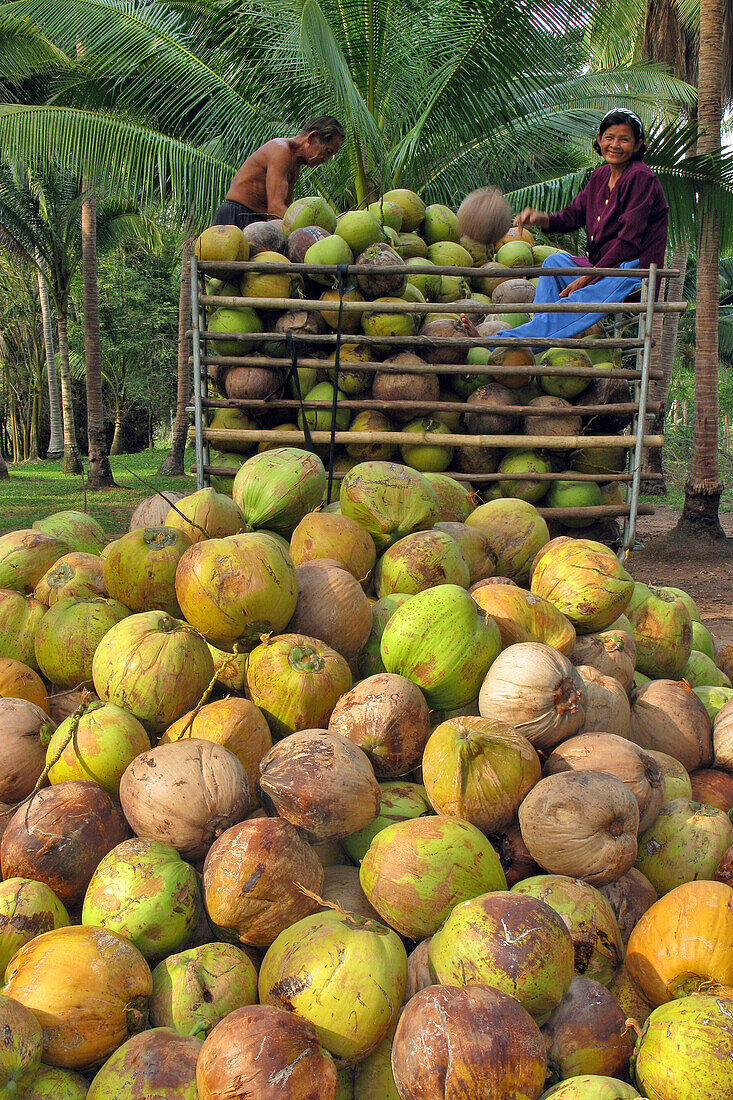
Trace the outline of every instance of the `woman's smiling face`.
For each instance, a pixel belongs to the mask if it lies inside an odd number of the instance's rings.
[[[624,123],[610,125],[603,133],[598,135],[598,140],[604,160],[612,167],[623,167],[631,160],[634,154],[641,146],[641,141],[637,141],[631,126]]]

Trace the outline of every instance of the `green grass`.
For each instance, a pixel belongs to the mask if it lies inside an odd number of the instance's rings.
[[[165,489],[181,492],[195,491],[195,476],[171,477],[157,475],[157,470],[167,453],[167,448],[157,446],[153,451],[145,450],[136,454],[113,456],[111,461],[116,487],[108,490],[87,493],[85,498],[82,476],[70,477],[62,474],[59,461],[18,464],[10,467],[10,478],[0,482],[0,532],[30,527],[35,520],[55,512],[69,509],[86,511],[99,521],[111,537],[127,531],[131,514],[138,503],[158,490]],[[185,466],[188,471],[194,464],[193,450],[187,450]]]
[[[641,495],[641,500],[659,506],[664,505],[681,512],[684,502],[684,486],[687,479],[692,445],[692,427],[684,429],[668,430],[665,436],[664,451],[664,461],[666,493],[665,497]],[[720,513],[733,512],[733,455],[722,448],[722,439],[719,451],[719,475],[725,487],[720,500]]]

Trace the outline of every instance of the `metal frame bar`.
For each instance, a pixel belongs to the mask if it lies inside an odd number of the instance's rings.
[[[648,281],[643,279],[641,289],[641,301],[646,307],[645,314],[639,313],[639,336],[643,336],[643,347],[637,351],[637,370],[640,370],[640,379],[634,383],[638,409],[634,424],[636,437],[636,443],[630,465],[632,475],[631,490],[629,502],[629,513],[625,521],[621,547],[618,555],[621,560],[625,560],[634,543],[638,511],[642,468],[650,367],[653,342],[653,330],[657,283],[656,265],[651,264]]]
[[[193,378],[195,424],[196,474],[197,482],[197,490],[209,486],[209,476],[204,469],[210,465],[209,443],[204,437],[203,408],[202,400],[207,398],[207,379],[201,368],[201,338],[203,310],[199,303],[199,294],[198,281],[199,275],[197,258],[194,253],[191,260],[191,299]]]

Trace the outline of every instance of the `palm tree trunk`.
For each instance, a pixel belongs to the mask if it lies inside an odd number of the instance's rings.
[[[718,455],[719,251],[719,217],[717,211],[708,207],[703,214],[698,252],[695,376],[693,450],[685,490],[683,513],[678,528],[682,533],[724,538],[718,515],[720,497],[723,486],[719,476]],[[706,153],[718,151],[721,143],[723,22],[722,15],[722,0],[700,0],[698,113],[700,132],[697,152]]]
[[[66,474],[75,474],[84,473],[75,433],[72,391],[72,385],[69,362],[68,319],[65,304],[61,308],[57,301],[57,311],[59,346],[59,367],[63,421],[64,446],[61,471]]]
[[[114,433],[110,449],[110,455],[118,455],[123,453],[122,426],[122,410],[118,401],[115,410],[115,416]]]
[[[102,388],[101,345],[99,321],[97,251],[96,242],[96,201],[91,193],[82,206],[82,273],[87,412],[87,429],[89,456],[87,484],[91,490],[115,486],[108,456],[104,423],[104,412]]]
[[[41,268],[37,266],[37,275],[44,341],[49,402],[50,438],[45,458],[53,461],[63,456],[63,430],[56,369],[52,321],[48,287]]]
[[[189,363],[189,342],[186,333],[190,325],[190,295],[191,261],[195,237],[185,239],[182,250],[182,262],[179,299],[177,386],[176,418],[172,436],[171,451],[159,468],[158,473],[179,476],[184,474],[184,456],[190,420],[186,409],[190,401],[191,391],[191,373]]]
[[[8,479],[10,475],[7,463],[5,458],[0,449],[0,480]]]

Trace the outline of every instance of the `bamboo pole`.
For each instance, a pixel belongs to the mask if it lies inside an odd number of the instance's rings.
[[[404,411],[422,410],[452,412],[461,412],[467,415],[563,416],[594,416],[598,414],[623,413],[634,414],[638,408],[633,402],[612,404],[580,405],[563,408],[514,405],[483,406],[479,404],[470,404],[466,401],[414,400],[380,400],[369,398],[339,399],[338,409],[381,411],[387,412],[391,410]],[[302,402],[296,399],[276,398],[229,398],[225,399],[205,399],[204,407],[221,408],[242,408],[254,410],[281,409],[331,409],[332,401],[317,401],[304,398]],[[660,407],[659,403],[649,403],[646,409],[656,412]]]
[[[335,433],[336,443],[390,443],[401,445],[463,446],[516,449],[544,449],[553,450],[596,449],[613,447],[632,449],[636,444],[636,436],[584,436],[478,435],[444,434],[390,431],[379,432],[343,430]],[[223,429],[203,428],[203,437],[214,444],[218,442],[254,443],[267,442],[294,444],[296,439],[304,440],[303,433],[278,429]],[[313,444],[330,443],[331,431],[310,430]],[[662,447],[663,435],[648,435],[642,440],[645,447]]]
[[[509,274],[505,276],[500,272],[482,270],[482,266],[462,267],[426,264],[420,267],[416,265],[406,268],[404,264],[378,266],[369,264],[329,265],[293,263],[284,258],[280,261],[264,262],[255,260],[241,261],[198,261],[198,268],[202,273],[229,272],[234,274],[257,273],[282,273],[312,275],[315,271],[320,275],[337,276],[343,270],[349,275],[419,274],[455,275],[467,277],[531,278],[543,275],[577,275],[578,266],[545,268],[541,266],[515,267],[508,269]],[[591,269],[594,276],[616,276],[646,278],[650,272],[649,268],[630,269],[626,268],[599,268]],[[670,269],[658,269],[657,276],[674,276],[680,273]]]

